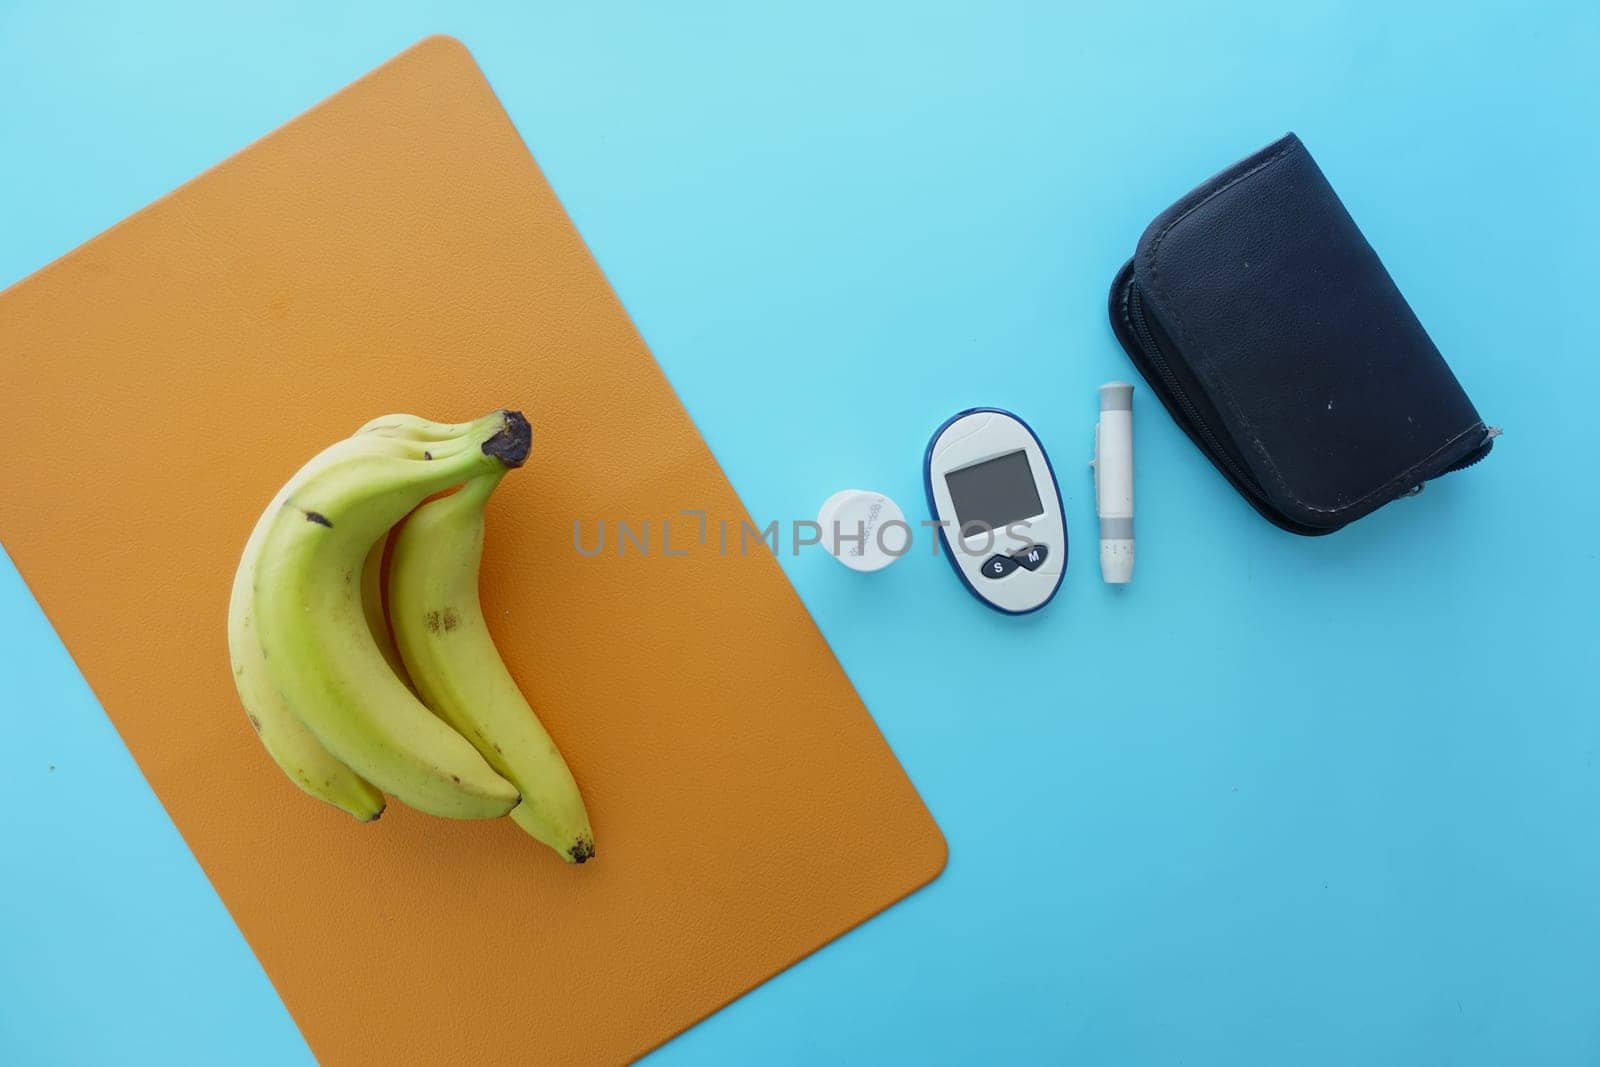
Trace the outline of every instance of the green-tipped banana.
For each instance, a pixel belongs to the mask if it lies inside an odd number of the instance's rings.
[[[362,821],[376,820],[385,808],[384,796],[328,752],[308,729],[294,716],[269,678],[254,627],[254,591],[256,571],[267,528],[288,495],[321,468],[343,456],[376,452],[420,460],[431,459],[431,447],[437,442],[461,437],[471,424],[444,425],[407,414],[393,414],[374,420],[361,428],[354,437],[335,443],[303,466],[274,497],[258,521],[247,542],[233,583],[229,611],[229,647],[236,688],[249,718],[268,751],[288,777],[308,793],[339,808]],[[397,670],[402,669],[382,614],[380,577],[374,568],[370,575],[364,572],[363,598],[375,636]],[[369,564],[381,566],[382,544]]]
[[[494,644],[481,609],[478,588],[486,502],[504,472],[492,472],[466,484],[454,494],[426,503],[413,514],[394,536],[389,583],[391,622],[406,668],[424,702],[465,736],[494,768],[518,787],[523,801],[509,813],[519,826],[570,862],[582,863],[594,855],[594,840],[582,797],[565,761],[512,678]]]
[[[498,776],[468,743],[421,705],[385,661],[363,613],[360,578],[371,549],[390,527],[427,496],[478,475],[520,465],[528,450],[527,422],[517,413],[499,412],[475,422],[461,436],[432,443],[422,460],[372,452],[342,455],[318,468],[288,493],[268,524],[256,571],[253,624],[270,679],[287,706],[336,760],[376,787],[425,812],[449,817],[484,818],[504,814],[519,801],[515,786]]]
[[[289,709],[269,677],[256,632],[254,607],[256,575],[268,527],[288,496],[316,472],[343,457],[386,449],[404,455],[405,445],[374,437],[341,440],[312,459],[277,493],[256,524],[246,544],[232,587],[229,610],[229,648],[236,689],[251,723],[271,757],[297,785],[311,795],[336,806],[361,821],[376,820],[386,807],[383,795],[328,752]]]

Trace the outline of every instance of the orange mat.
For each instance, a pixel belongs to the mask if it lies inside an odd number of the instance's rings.
[[[938,875],[946,856],[941,835],[774,559],[716,552],[716,521],[744,519],[742,506],[467,52],[453,40],[430,38],[267,138],[0,295],[0,445],[8,458],[0,537],[323,1063],[613,1062],[640,1055]],[[304,458],[374,415],[401,409],[450,420],[506,405],[522,407],[535,427],[534,456],[493,498],[484,573],[484,606],[511,668],[566,754],[590,804],[599,855],[585,867],[566,867],[506,822],[452,824],[392,806],[380,823],[364,827],[296,791],[260,749],[232,692],[224,626],[232,571],[260,507]],[[574,551],[574,519],[591,539],[600,520],[650,521],[654,555],[615,555],[614,526],[600,557]],[[690,518],[673,524],[674,559],[659,555],[660,522],[689,507],[708,511],[713,536],[699,546]]]

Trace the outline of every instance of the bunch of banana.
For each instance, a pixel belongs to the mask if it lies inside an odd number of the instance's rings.
[[[230,601],[229,637],[235,684],[250,720],[273,759],[300,788],[366,822],[380,817],[388,794],[423,812],[451,818],[491,818],[507,815],[569,862],[582,863],[595,853],[586,811],[570,771],[503,664],[484,623],[477,592],[485,501],[504,473],[525,461],[531,441],[529,425],[517,412],[499,411],[468,423],[448,426],[400,414],[378,419],[314,457],[273,498],[247,541]],[[395,642],[382,604],[382,561],[390,530],[415,508],[396,540],[389,583]],[[428,498],[458,485],[460,490],[419,507]]]

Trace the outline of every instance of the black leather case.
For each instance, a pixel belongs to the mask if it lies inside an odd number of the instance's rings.
[[[1293,133],[1208,180],[1152,222],[1113,284],[1109,307],[1116,336],[1170,413],[1242,495],[1265,517],[1290,532],[1329,534],[1446,472],[1469,466],[1489,453],[1493,435],[1303,144]]]

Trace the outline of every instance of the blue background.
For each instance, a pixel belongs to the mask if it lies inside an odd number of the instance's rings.
[[[1575,1064],[1600,1062],[1600,728],[1593,671],[1600,649],[1595,333],[1600,6],[1572,3],[917,4],[361,4],[0,3],[0,285],[23,277],[432,31],[453,32],[472,49],[756,519],[804,517],[839,487],[876,487],[921,513],[920,458],[928,433],[953,411],[980,403],[1012,408],[1031,421],[1055,459],[1077,544],[1063,593],[1041,616],[1007,619],[973,603],[940,560],[918,556],[866,578],[813,553],[782,561],[949,837],[952,862],[941,880],[666,1046],[657,1063],[1010,1060],[1145,1064]],[[1130,373],[1102,310],[1108,282],[1150,217],[1196,182],[1289,129],[1305,138],[1489,421],[1507,428],[1493,459],[1325,540],[1299,540],[1267,526],[1228,489],[1141,388],[1137,395],[1139,560],[1134,586],[1114,592],[1097,579],[1088,459],[1098,383]],[[0,1059],[10,1063],[299,1062],[310,1056],[262,972],[9,562],[0,564]]]

